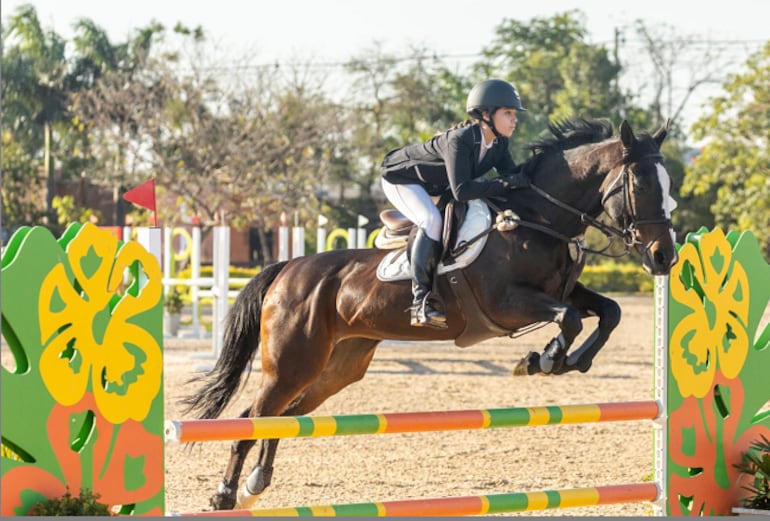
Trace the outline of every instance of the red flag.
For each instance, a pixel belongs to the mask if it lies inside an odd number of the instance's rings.
[[[152,225],[157,226],[156,217],[156,213],[155,183],[154,178],[128,191],[123,195],[125,200],[152,211]]]

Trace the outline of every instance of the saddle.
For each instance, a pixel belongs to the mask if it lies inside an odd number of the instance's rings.
[[[380,249],[397,249],[409,245],[412,237],[417,230],[414,224],[397,209],[388,209],[381,212],[379,216],[383,225],[373,244]],[[440,260],[447,264],[453,264],[452,247],[457,241],[458,231],[462,226],[468,213],[468,203],[455,201],[448,196],[442,195],[436,204],[439,209],[444,215],[442,237],[442,256]],[[407,252],[411,249],[407,247]]]
[[[437,275],[446,275],[451,289],[466,320],[466,327],[454,341],[458,347],[466,347],[486,339],[509,334],[510,331],[492,322],[481,309],[466,278],[463,270],[477,258],[485,246],[488,236],[482,232],[489,229],[492,224],[492,215],[486,203],[480,200],[474,200],[466,204],[446,205],[444,211],[446,215],[442,240],[444,249],[442,259],[437,268]],[[387,254],[377,267],[377,278],[385,282],[411,279],[410,270],[410,262],[407,256],[409,239],[416,231],[412,232],[413,224],[396,210],[386,210],[381,220],[386,224],[378,236],[386,236],[385,244],[397,249]],[[457,248],[454,245],[466,243],[467,247]]]
[[[464,268],[474,261],[485,245],[487,236],[481,232],[490,228],[493,221],[488,207],[482,200],[475,200],[465,204],[444,206],[444,209],[448,216],[445,221],[442,239],[443,252],[437,270],[437,276],[449,271]],[[384,282],[411,279],[408,254],[409,250],[408,246],[412,236],[416,233],[416,226],[399,212],[395,210],[385,210],[383,224],[387,218],[390,225],[384,225],[375,240],[375,247],[392,250],[381,261],[377,270],[377,277]],[[465,244],[464,248],[456,249],[455,244]]]

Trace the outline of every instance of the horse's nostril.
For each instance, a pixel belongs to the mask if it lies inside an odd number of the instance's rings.
[[[662,266],[666,264],[666,257],[665,253],[659,250],[655,251],[653,256],[655,264],[660,265]]]

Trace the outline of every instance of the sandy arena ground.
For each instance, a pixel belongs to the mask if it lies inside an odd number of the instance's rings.
[[[424,433],[289,439],[279,442],[272,485],[254,507],[265,508],[519,492],[637,482],[652,478],[652,425],[649,421]],[[520,357],[532,350],[540,351],[558,329],[552,325],[518,339],[495,339],[462,350],[448,342],[424,344],[385,342],[380,345],[366,377],[335,395],[312,414],[323,415],[536,406],[651,399],[653,382],[653,296],[617,296],[623,311],[622,322],[587,374],[572,374],[555,377],[513,377],[511,371]],[[209,509],[209,499],[222,477],[229,453],[229,442],[214,442],[191,448],[169,444],[166,453],[166,512],[191,512]],[[182,419],[179,399],[196,389],[184,383],[210,361],[199,357],[211,352],[211,340],[167,339],[165,343],[166,418]],[[649,504],[626,504],[536,512],[531,515],[608,516],[648,516],[653,510]],[[242,395],[228,408],[225,417],[235,417],[253,398],[260,373],[253,372]],[[245,475],[257,459],[256,448],[248,460]],[[588,320],[582,338],[593,329],[595,321]]]

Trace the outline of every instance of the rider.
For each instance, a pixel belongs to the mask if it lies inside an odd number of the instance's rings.
[[[388,200],[403,214],[419,227],[410,251],[413,301],[411,309],[411,325],[447,328],[446,315],[434,303],[431,298],[434,276],[441,252],[442,217],[431,198],[449,189],[457,202],[502,195],[508,190],[529,186],[529,180],[523,172],[518,171],[508,148],[509,138],[517,126],[517,111],[526,111],[514,86],[504,80],[490,79],[477,84],[472,88],[467,97],[466,110],[472,119],[456,125],[424,143],[410,145],[388,152],[383,161],[382,187]],[[478,179],[494,167],[500,176],[490,180]]]

